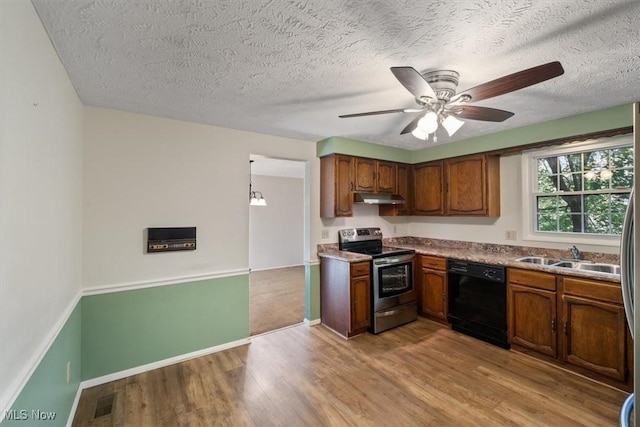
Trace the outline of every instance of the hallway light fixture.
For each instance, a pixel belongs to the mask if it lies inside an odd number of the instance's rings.
[[[252,179],[251,166],[254,160],[250,160],[250,177],[249,190],[250,206],[267,206],[266,200],[264,198],[263,194],[259,191],[252,191]]]

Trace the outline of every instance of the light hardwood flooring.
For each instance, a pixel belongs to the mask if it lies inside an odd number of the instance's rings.
[[[541,362],[529,356],[493,346],[458,333],[424,318],[378,335],[365,334],[346,341],[323,326],[310,327],[299,325],[254,337],[249,345],[228,350],[88,389],[83,392],[74,422],[74,426],[445,426],[616,426],[619,407],[626,397],[625,393]],[[115,392],[115,399],[112,414],[92,420],[97,398]]]
[[[296,266],[284,268],[251,272],[249,276],[250,292],[250,335],[255,335],[299,323],[304,320],[305,266]]]

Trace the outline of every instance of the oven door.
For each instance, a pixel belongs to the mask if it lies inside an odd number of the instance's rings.
[[[416,300],[413,279],[413,272],[414,254],[393,256],[373,260],[373,310],[377,311],[390,308]]]

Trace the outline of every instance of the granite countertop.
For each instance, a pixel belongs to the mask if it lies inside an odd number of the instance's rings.
[[[383,240],[384,245],[415,250],[417,254],[435,256],[445,258],[454,259],[540,271],[554,274],[565,275],[615,283],[620,283],[620,275],[599,272],[573,269],[515,261],[516,258],[527,256],[543,256],[554,259],[570,259],[569,251],[541,248],[456,241],[409,237],[400,238],[387,238]],[[349,262],[371,261],[371,256],[338,250],[338,244],[318,245],[318,256],[343,260]],[[589,261],[601,263],[619,264],[619,255],[591,252],[582,252],[582,258]]]

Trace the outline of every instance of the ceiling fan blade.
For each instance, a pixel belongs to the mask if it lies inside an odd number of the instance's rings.
[[[559,76],[563,74],[564,70],[560,62],[556,61],[527,69],[493,80],[477,86],[455,95],[450,102],[454,102],[466,95],[471,97],[470,102],[474,102],[498,96],[530,86]]]
[[[409,133],[416,129],[419,121],[424,116],[420,115],[413,120],[401,131],[401,135]]]
[[[437,97],[433,89],[422,76],[419,72],[412,67],[406,66],[402,67],[390,67],[391,70],[394,75],[404,87],[418,99],[424,96],[431,97],[436,101]]]
[[[419,112],[423,109],[392,109],[390,110],[384,110],[368,112],[351,114],[337,116],[340,118],[347,118],[377,115],[394,113],[398,113]]]
[[[497,122],[501,122],[509,118],[514,115],[514,113],[507,111],[491,108],[476,106],[465,105],[460,107],[460,109],[456,109],[451,112],[457,117],[474,120]]]

